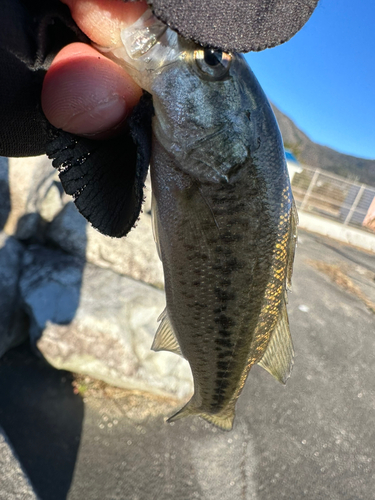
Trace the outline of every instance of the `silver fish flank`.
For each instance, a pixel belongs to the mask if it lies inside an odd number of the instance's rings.
[[[153,350],[168,350],[182,355],[189,361],[194,379],[194,396],[169,422],[188,415],[198,415],[227,431],[232,428],[236,403],[251,368],[256,362],[285,384],[294,360],[286,307],[286,291],[290,285],[296,240],[297,219],[286,166],[281,136],[272,110],[258,82],[242,56],[203,48],[181,38],[155,18],[148,10],[136,23],[121,32],[123,46],[111,49],[109,55],[125,67],[142,88],[152,94],[154,107],[151,173],[152,180],[154,233],[165,276],[166,305],[153,345]]]

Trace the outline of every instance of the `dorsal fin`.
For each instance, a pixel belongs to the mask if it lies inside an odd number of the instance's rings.
[[[162,321],[161,322],[157,330],[151,349],[154,351],[159,351],[163,350],[175,353],[175,354],[182,355],[182,353],[168,316],[166,308],[157,319]]]
[[[283,301],[279,317],[264,355],[258,363],[262,367],[272,375],[279,381],[285,384],[291,373],[293,363],[294,351],[291,337],[289,329],[289,324],[285,301]]]

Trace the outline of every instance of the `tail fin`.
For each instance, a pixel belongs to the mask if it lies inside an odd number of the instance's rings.
[[[212,415],[201,413],[200,416],[206,420],[222,430],[226,431],[230,431],[233,427],[233,423],[235,415],[234,411],[229,415],[219,415],[221,414]]]
[[[234,408],[230,409],[231,410],[226,409],[218,414],[210,414],[203,412],[197,409],[193,404],[191,399],[185,406],[167,420],[168,423],[170,423],[185,417],[190,416],[199,416],[222,430],[229,431],[232,429],[235,415]]]

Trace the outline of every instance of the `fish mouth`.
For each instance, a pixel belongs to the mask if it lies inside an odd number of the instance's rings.
[[[161,72],[167,67],[187,57],[187,52],[192,42],[185,41],[176,33],[154,16],[151,10],[147,9],[143,15],[136,21],[132,25],[128,26],[120,31],[121,42],[118,46],[106,47],[95,46],[97,49],[108,57],[113,59],[127,70],[127,71],[140,86],[151,93],[151,85],[153,78]]]

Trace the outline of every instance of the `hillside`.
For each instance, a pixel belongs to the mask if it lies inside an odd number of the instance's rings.
[[[291,150],[301,162],[313,167],[317,167],[345,177],[375,186],[375,160],[367,160],[340,153],[328,147],[317,144],[310,140],[309,137],[298,128],[291,119],[281,112],[276,106],[272,105],[274,111],[283,137],[285,147]]]

